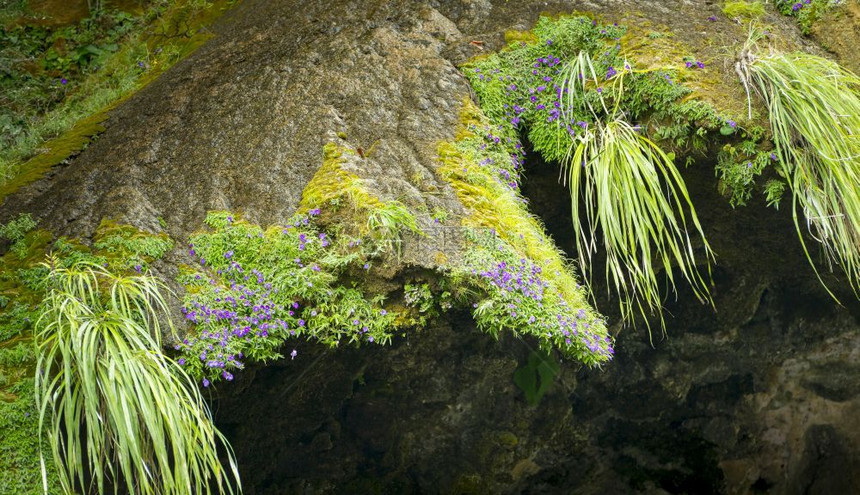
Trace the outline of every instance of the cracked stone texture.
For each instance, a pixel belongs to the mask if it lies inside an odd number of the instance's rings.
[[[669,300],[668,338],[650,343],[641,328],[620,333],[617,359],[602,370],[579,370],[568,363],[539,407],[529,407],[513,382],[513,372],[526,360],[532,344],[503,336],[499,343],[477,332],[467,314],[449,313],[427,329],[399,338],[391,348],[329,350],[302,343],[300,358],[245,371],[213,398],[215,415],[237,452],[247,493],[785,493],[855,493],[860,485],[859,304],[835,278],[826,279],[847,306],[837,306],[823,291],[801,253],[788,211],[772,211],[757,203],[735,211],[716,195],[712,164],[704,159],[685,173],[710,241],[719,255],[714,275],[717,311],[697,306],[683,288],[677,302]],[[385,199],[400,199],[415,209],[446,209],[456,218],[463,210],[450,188],[435,175],[436,142],[453,138],[460,103],[471,94],[455,64],[503,45],[506,29],[529,29],[541,12],[589,11],[620,22],[670,30],[713,71],[721,89],[743,101],[725,58],[743,38],[745,28],[721,16],[719,1],[635,0],[560,2],[457,0],[430,2],[244,0],[215,27],[215,38],[111,113],[106,132],[70,162],[5,200],[0,221],[27,210],[57,234],[90,236],[103,216],[159,232],[159,216],[166,220],[170,234],[181,240],[200,225],[207,209],[231,209],[261,223],[280,222],[293,214],[303,189],[322,162],[322,146],[330,141],[374,151],[346,164]],[[569,241],[569,206],[550,166],[533,160],[525,186],[535,213],[541,215],[563,248]],[[770,13],[767,17],[786,47],[822,52],[802,37],[792,21]],[[430,265],[419,245],[406,245],[403,265]],[[441,246],[456,254],[458,241]],[[612,302],[600,306],[613,319]],[[833,48],[856,45],[842,38]]]

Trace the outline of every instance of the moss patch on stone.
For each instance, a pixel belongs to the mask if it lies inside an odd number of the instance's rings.
[[[33,136],[0,154],[0,201],[23,186],[43,178],[50,168],[60,164],[80,153],[97,135],[104,131],[109,112],[132,94],[146,86],[174,64],[194,51],[213,36],[211,32],[202,28],[218,19],[236,0],[218,0],[201,9],[195,2],[175,2],[153,19],[114,53],[99,71],[94,72],[81,84],[80,89],[59,106],[43,116],[27,133]]]
[[[461,112],[461,125],[455,141],[439,143],[438,149],[440,164],[438,174],[449,183],[468,212],[462,219],[462,224],[470,233],[469,254],[462,266],[453,267],[453,271],[482,291],[473,305],[473,317],[480,328],[494,335],[507,331],[534,337],[547,350],[556,349],[566,356],[593,367],[611,359],[613,351],[604,320],[588,303],[586,289],[579,285],[570,263],[547,235],[540,221],[527,210],[525,199],[520,195],[518,181],[523,150],[512,128],[494,126],[470,100],[465,100]]]

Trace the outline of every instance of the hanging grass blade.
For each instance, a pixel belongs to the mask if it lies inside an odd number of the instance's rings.
[[[822,246],[825,259],[830,271],[836,264],[845,272],[856,296],[860,282],[860,77],[829,60],[805,53],[777,54],[758,57],[748,55],[746,64],[739,68],[739,73],[748,74],[752,85],[763,99],[769,112],[774,142],[782,173],[786,177],[793,196],[793,220],[804,251],[819,278],[823,282],[803,237],[801,213],[805,216],[808,231]],[[752,27],[745,51],[752,53],[762,36]]]
[[[707,283],[699,273],[690,236],[691,229],[701,238],[707,266],[713,258],[713,253],[705,237],[682,178],[671,157],[622,117],[618,103],[624,90],[623,80],[629,66],[611,80],[617,104],[608,106],[603,93],[596,93],[602,112],[597,112],[583,95],[591,85],[600,86],[594,66],[588,53],[582,52],[565,67],[565,117],[569,122],[578,111],[588,110],[597,122],[595,130],[589,128],[574,137],[562,163],[563,181],[570,187],[574,228],[577,238],[579,263],[586,280],[591,280],[592,256],[599,244],[605,249],[607,259],[605,273],[607,284],[618,294],[622,317],[629,322],[635,313],[643,314],[647,326],[649,313],[659,313],[662,328],[664,321],[660,312],[662,301],[658,271],[665,272],[670,287],[675,290],[675,269],[690,283],[694,293],[701,301],[711,303]],[[586,101],[586,108],[581,108],[581,101]]]

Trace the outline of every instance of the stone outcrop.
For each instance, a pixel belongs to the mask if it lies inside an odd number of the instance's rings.
[[[788,210],[775,211],[757,203],[735,211],[716,193],[712,164],[706,159],[684,172],[706,231],[719,257],[713,275],[716,310],[696,304],[689,293],[669,301],[668,339],[626,329],[619,333],[616,359],[602,370],[581,370],[565,362],[551,390],[535,408],[528,405],[512,377],[533,350],[530,342],[503,337],[497,342],[476,330],[468,314],[448,313],[421,331],[399,337],[390,348],[336,349],[310,347],[298,357],[247,370],[213,397],[216,418],[237,452],[247,493],[853,493],[860,484],[860,305],[838,280],[825,278],[846,306],[838,306],[821,287],[802,254]],[[160,232],[162,218],[171,236],[181,240],[200,226],[207,210],[230,209],[260,223],[283,222],[296,210],[303,190],[322,163],[322,146],[333,141],[360,151],[345,165],[383,198],[400,200],[414,210],[463,213],[456,195],[437,175],[436,143],[454,138],[461,103],[471,92],[455,64],[503,46],[506,29],[529,29],[541,12],[590,11],[611,19],[665,28],[708,60],[719,86],[744,102],[725,56],[743,40],[744,28],[727,19],[707,20],[720,12],[717,2],[682,0],[543,2],[471,0],[424,2],[310,2],[245,0],[221,21],[213,40],[112,112],[106,132],[68,164],[6,199],[1,220],[28,211],[55,233],[89,237],[103,217]],[[571,248],[567,192],[556,183],[552,164],[527,163],[525,192],[562,248]],[[770,13],[769,18],[789,46],[815,51],[790,21]],[[433,266],[419,248],[407,245],[401,266],[391,274],[407,281],[411,269]],[[612,322],[612,302],[599,301]],[[441,246],[454,255],[461,245]]]

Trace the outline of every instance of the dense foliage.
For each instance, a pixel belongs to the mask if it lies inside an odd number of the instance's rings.
[[[702,299],[707,299],[707,285],[697,271],[697,263],[707,262],[710,255],[684,183],[674,165],[674,153],[663,151],[647,135],[675,146],[701,147],[706,133],[723,128],[730,120],[720,117],[712,107],[701,102],[681,100],[689,91],[675,81],[676,70],[667,68],[637,70],[623,55],[619,41],[625,30],[617,25],[605,26],[585,17],[542,18],[532,32],[535,38],[532,42],[514,42],[501,52],[467,64],[465,70],[494,129],[508,139],[525,138],[544,159],[562,164],[571,190],[580,266],[590,279],[592,253],[600,246],[610,255],[606,270],[607,281],[616,289],[624,318],[631,319],[634,310],[646,316],[659,310],[662,298],[656,266],[666,273],[673,288],[672,267],[676,267]],[[694,230],[705,248],[697,262],[687,229]],[[688,59],[684,64],[685,70],[704,70],[704,63]],[[584,197],[586,223],[580,223],[579,204]]]

